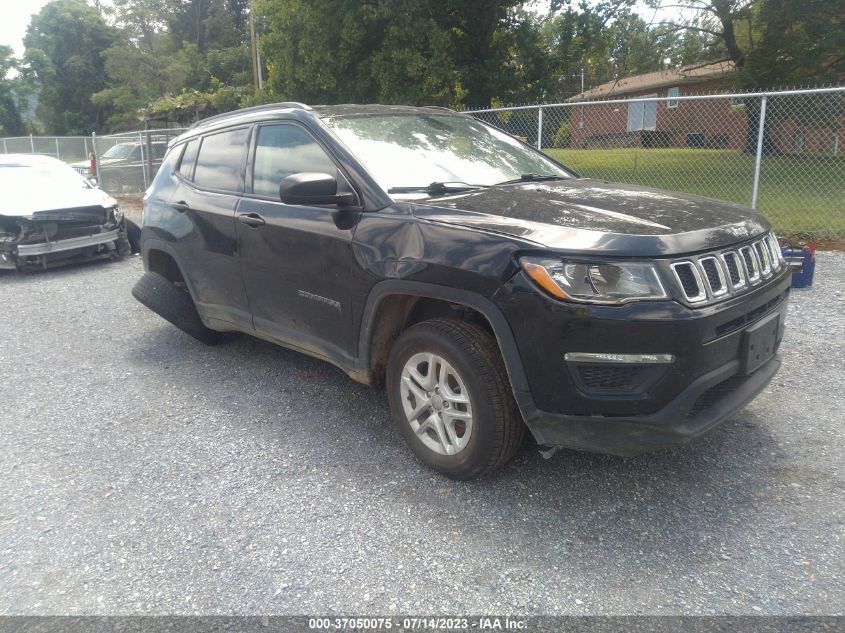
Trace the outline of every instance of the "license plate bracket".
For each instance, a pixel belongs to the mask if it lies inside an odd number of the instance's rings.
[[[743,335],[742,354],[742,373],[747,374],[753,373],[774,356],[777,348],[780,318],[780,314],[776,312],[745,330]]]

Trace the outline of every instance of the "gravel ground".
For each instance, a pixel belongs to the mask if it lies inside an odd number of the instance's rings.
[[[845,254],[820,253],[815,288],[793,293],[782,371],[765,393],[738,416],[691,446],[627,460],[563,450],[547,461],[528,443],[512,464],[485,480],[459,484],[439,477],[417,463],[390,422],[384,394],[356,384],[329,365],[242,335],[213,348],[201,346],[135,302],[128,291],[142,270],[138,258],[36,274],[0,276],[0,361],[4,367],[0,398],[0,614],[275,613],[760,614],[842,614],[845,610],[843,574],[843,453],[845,397]]]

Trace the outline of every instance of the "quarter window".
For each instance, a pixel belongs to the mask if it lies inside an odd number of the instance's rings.
[[[191,180],[193,177],[193,171],[196,160],[199,143],[199,139],[195,139],[188,142],[185,147],[179,164],[178,173],[186,179]]]
[[[203,138],[197,159],[194,177],[194,182],[199,186],[204,188],[238,192],[242,190],[242,171],[249,132],[248,128],[241,128],[207,136]]]
[[[253,173],[253,192],[257,195],[278,198],[280,181],[290,175],[303,172],[315,172],[336,175],[337,168],[331,159],[319,144],[303,129],[295,125],[282,124],[261,126],[256,145]]]

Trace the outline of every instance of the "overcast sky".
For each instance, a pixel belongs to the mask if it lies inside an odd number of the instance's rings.
[[[0,0],[2,7],[2,19],[0,19],[0,44],[11,46],[14,50],[18,57],[23,54],[23,46],[22,41],[31,18],[32,14],[37,13],[50,0]]]

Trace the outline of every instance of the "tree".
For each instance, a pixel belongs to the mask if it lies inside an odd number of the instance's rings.
[[[380,100],[389,103],[429,103],[476,106],[489,106],[493,98],[511,90],[523,70],[516,64],[518,39],[528,37],[524,28],[518,38],[515,31],[524,26],[527,20],[518,14],[519,0],[480,0],[468,3],[461,0],[288,0],[260,0],[255,6],[262,23],[261,50],[269,70],[269,83],[273,90],[286,98],[320,102]]]
[[[747,88],[774,88],[782,85],[833,82],[840,80],[845,72],[845,11],[841,0],[809,0],[799,3],[794,0],[675,0],[678,4],[666,4],[661,0],[647,0],[653,6],[690,8],[697,13],[693,19],[682,23],[663,25],[666,32],[686,31],[696,33],[710,41],[702,48],[709,49],[711,58],[731,59],[740,71],[736,78],[737,85]]]
[[[845,76],[845,6],[841,0],[808,0],[798,3],[793,0],[759,0],[755,17],[755,37],[749,50],[741,79],[744,85],[751,87],[774,87],[784,85],[804,85],[819,83],[837,82]]]
[[[471,107],[489,107],[499,84],[507,80],[509,55],[512,51],[513,40],[509,31],[516,8],[523,4],[518,0],[476,0],[470,3],[463,0],[433,0],[429,4],[440,27],[449,33],[455,50],[455,65],[461,77],[461,84],[466,93],[463,103]]]
[[[58,134],[87,134],[101,126],[107,114],[101,105],[91,102],[91,96],[105,87],[105,61],[101,54],[115,42],[116,30],[106,24],[98,11],[81,0],[53,0],[33,16],[24,39],[26,72],[31,73],[39,88],[39,114],[46,132]]]
[[[282,98],[318,103],[369,102],[377,100],[387,103],[451,103],[456,97],[456,72],[451,39],[433,16],[435,12],[422,0],[378,0],[369,4],[355,0],[265,0],[255,4],[262,21],[261,50],[269,71],[268,86]]]
[[[169,10],[167,14],[168,33],[175,47],[180,50],[196,51],[186,82],[186,87],[197,90],[212,90],[212,80],[219,81],[226,85],[241,86],[251,82],[247,21],[248,0],[167,0]]]
[[[24,130],[23,122],[18,109],[14,92],[14,82],[7,77],[16,64],[11,47],[0,45],[0,136],[11,136],[23,134]]]
[[[242,45],[244,34],[237,32],[236,27],[245,23],[239,13],[246,4],[241,0],[193,0],[174,3],[170,0],[113,0],[112,13],[122,35],[103,54],[109,86],[93,95],[94,103],[109,107],[113,113],[108,120],[109,128],[124,128],[137,124],[137,118],[146,114],[182,114],[181,104],[192,104],[212,95],[214,103],[221,106],[229,104],[231,95],[243,94],[240,90],[223,90],[228,87],[237,88],[249,82],[247,49]],[[236,7],[231,13],[226,7]]]

